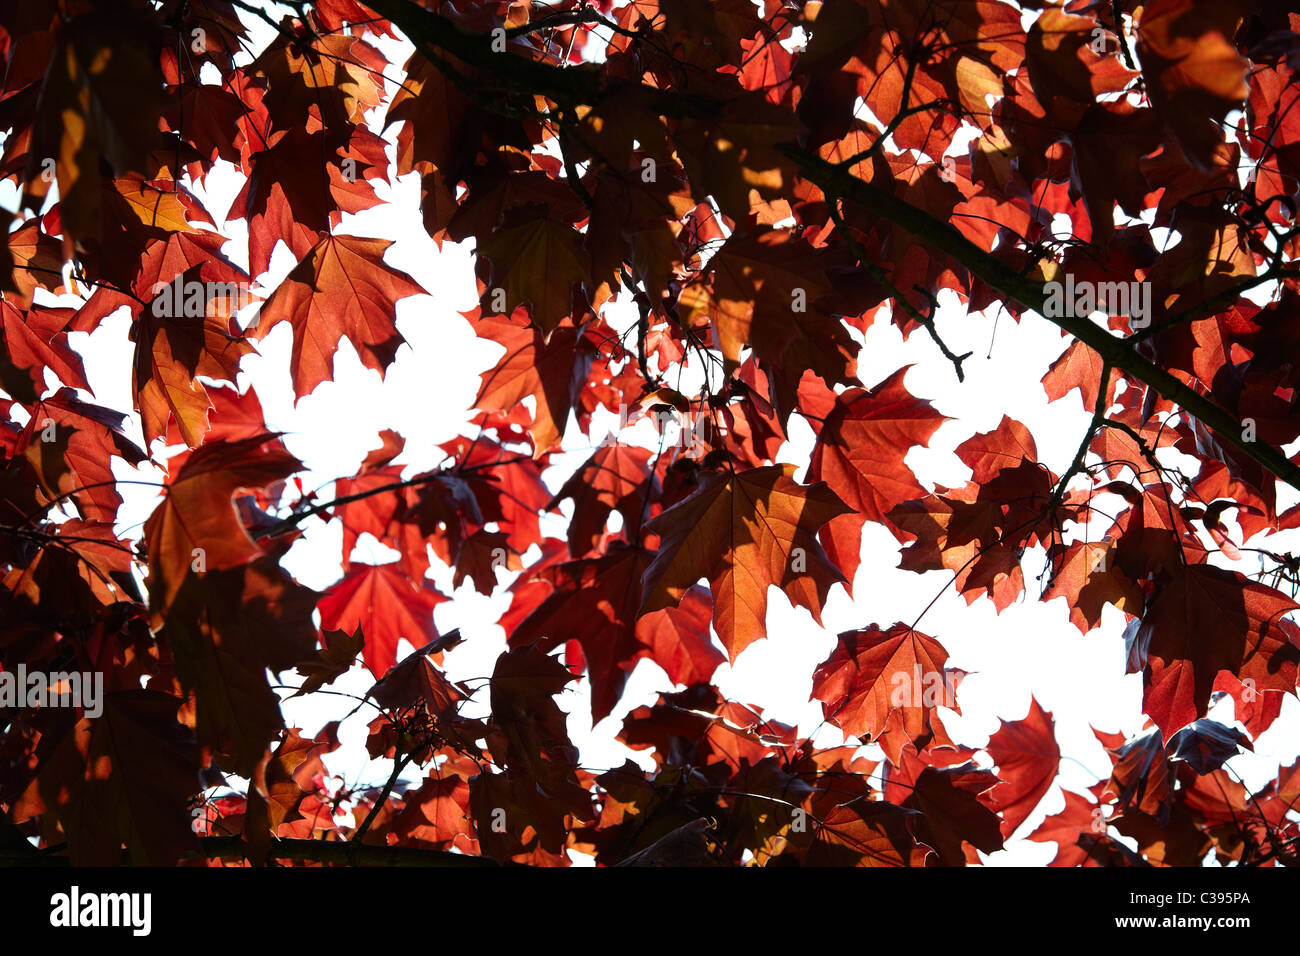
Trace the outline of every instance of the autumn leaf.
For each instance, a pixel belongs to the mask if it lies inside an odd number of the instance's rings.
[[[835,651],[814,672],[812,698],[822,701],[825,717],[851,735],[873,740],[889,732],[882,744],[895,761],[902,746],[910,742],[921,747],[933,734],[931,715],[938,705],[957,710],[955,692],[963,673],[946,667],[947,652],[939,642],[900,623],[885,631],[874,624],[863,630],[840,633]]]
[[[510,411],[527,396],[536,402],[530,432],[535,456],[545,453],[559,444],[570,412],[584,383],[591,356],[585,342],[574,329],[555,329],[547,339],[535,329],[505,317],[486,316],[478,320],[476,330],[480,336],[504,347],[506,351],[495,367],[482,373],[479,393],[474,405],[481,410]]]
[[[199,375],[234,384],[242,357],[255,351],[251,344],[232,331],[229,314],[204,314],[198,317],[176,314],[169,308],[160,308],[156,297],[143,311],[132,331],[136,341],[133,381],[147,442],[165,434],[169,416],[174,418],[184,441],[192,448],[200,444],[206,431],[210,405],[206,389],[198,380]]]
[[[348,564],[343,578],[325,592],[318,604],[323,629],[351,632],[361,629],[366,638],[362,653],[365,664],[377,678],[384,676],[395,663],[398,643],[403,638],[416,646],[422,646],[438,637],[432,614],[434,607],[447,599],[431,584],[423,581],[414,581],[401,572],[396,563],[377,565]]]
[[[551,501],[552,506],[565,499],[574,500],[574,515],[568,535],[570,553],[575,557],[586,555],[595,545],[610,515],[617,510],[627,528],[636,528],[642,523],[655,482],[650,464],[651,451],[636,446],[610,443],[597,449],[592,455],[565,483]]]
[[[73,859],[78,865],[116,866],[121,864],[121,847],[124,843],[134,863],[173,866],[185,852],[196,848],[186,804],[198,786],[198,756],[191,732],[175,719],[180,699],[156,690],[122,690],[105,695],[101,717],[82,716],[44,753],[35,777],[11,811],[18,822],[46,812],[59,823],[74,850]]]
[[[1294,625],[1278,616],[1300,607],[1296,602],[1268,586],[1247,580],[1238,573],[1206,565],[1188,565],[1152,598],[1135,639],[1145,665],[1143,708],[1159,726],[1166,742],[1179,730],[1206,713],[1211,688],[1221,669],[1254,680],[1259,690],[1295,691],[1300,642]]]
[[[1088,849],[1080,843],[1080,836],[1105,837],[1106,823],[1101,807],[1080,794],[1064,789],[1065,809],[1059,813],[1047,816],[1039,827],[1025,839],[1038,842],[1056,842],[1059,850],[1049,866],[1097,866]]]
[[[211,748],[232,771],[249,777],[267,745],[284,727],[279,698],[267,681],[267,670],[279,674],[309,657],[314,649],[317,633],[311,617],[318,595],[297,583],[265,557],[244,566],[187,577],[168,610],[160,636],[166,640],[175,655],[178,675],[185,690],[195,693],[197,733],[200,744]]]
[[[499,229],[480,246],[479,253],[492,262],[491,286],[504,290],[503,303],[497,311],[510,315],[521,304],[528,304],[533,323],[545,333],[551,333],[572,310],[574,285],[590,283],[590,269],[588,256],[581,243],[581,235],[569,225],[549,219],[539,218]]]
[[[990,739],[987,749],[995,764],[1000,782],[987,792],[988,805],[1002,815],[1001,831],[1004,838],[1009,838],[1032,813],[1054,782],[1060,761],[1060,750],[1054,735],[1054,722],[1050,713],[1044,710],[1032,697],[1026,718],[1013,722],[1003,722]]]
[[[118,174],[149,171],[148,153],[163,141],[155,118],[167,106],[158,62],[147,51],[159,37],[160,23],[138,6],[128,4],[117,10],[91,7],[68,19],[49,58],[52,67],[44,78],[26,177],[28,197],[45,197],[50,181],[57,180],[63,222],[76,238],[95,234],[101,214],[99,173],[101,158]],[[54,178],[46,175],[45,159],[53,159]]]
[[[809,466],[809,481],[824,481],[855,513],[833,519],[820,536],[830,558],[841,568],[850,584],[859,563],[861,529],[865,520],[883,522],[899,535],[902,531],[885,516],[894,503],[922,497],[926,493],[903,460],[912,445],[925,445],[945,419],[926,401],[913,397],[902,384],[906,369],[897,372],[869,392],[850,388],[839,396],[834,407],[822,424]]]
[[[302,464],[267,434],[242,440],[212,442],[195,449],[164,488],[164,498],[145,523],[144,534],[149,556],[148,584],[151,614],[160,626],[187,576],[239,568],[263,552],[246,530],[231,498],[241,489],[262,489],[302,469]]]
[[[352,636],[342,631],[325,631],[320,636],[321,646],[314,656],[308,656],[297,663],[297,671],[305,680],[293,697],[312,693],[341,676],[351,669],[361,651],[364,641],[364,634],[358,629]]]
[[[333,378],[333,358],[341,338],[348,337],[366,367],[383,373],[392,362],[399,346],[405,341],[395,326],[395,301],[425,292],[407,273],[384,264],[383,255],[392,241],[330,234],[321,240],[295,267],[262,306],[256,336],[263,339],[277,323],[289,321],[295,331],[291,365],[296,398],[309,394],[319,383]]]
[[[0,302],[0,329],[7,362],[27,373],[31,383],[25,382],[17,375],[0,382],[10,394],[23,401],[34,402],[45,389],[45,370],[53,371],[65,385],[91,391],[80,356],[68,347],[66,329],[72,314],[70,310],[34,307],[24,312],[6,300]]]
[[[122,499],[115,486],[111,465],[112,458],[119,458],[135,466],[147,457],[123,432],[124,414],[79,400],[72,389],[64,388],[36,403],[31,409],[31,417],[18,448],[32,462],[44,500],[51,502],[68,497],[87,520],[114,520]]]
[[[819,374],[828,384],[851,383],[855,370],[856,348],[842,325],[821,301],[833,288],[814,249],[780,231],[764,230],[749,236],[733,235],[709,261],[711,276],[684,289],[678,303],[684,320],[693,324],[706,318],[712,326],[724,358],[738,362],[742,348],[751,344],[757,355],[784,368],[795,383],[807,369]]]
[[[903,808],[919,810],[923,816],[916,825],[917,838],[934,849],[941,865],[960,866],[976,861],[977,857],[968,847],[990,854],[1003,847],[1003,839],[999,831],[998,817],[978,800],[978,796],[997,782],[991,773],[967,765],[945,768],[926,767],[917,778],[910,796],[902,803]]]
[[[809,866],[901,867],[906,866],[923,866],[928,850],[917,845],[911,830],[919,813],[890,804],[869,802],[859,799],[834,809],[821,823],[816,832],[816,838],[805,859]]]
[[[1248,62],[1240,56],[1232,42],[1238,22],[1231,5],[1211,9],[1185,0],[1157,0],[1144,6],[1138,24],[1138,53],[1153,102],[1180,141],[1189,158],[1204,167],[1209,165],[1222,136],[1217,124],[1246,98]]]
[[[643,613],[676,605],[700,577],[708,578],[714,602],[713,625],[732,659],[751,643],[764,636],[768,586],[777,585],[795,605],[807,608],[817,622],[830,585],[843,579],[814,538],[818,528],[848,509],[823,483],[804,487],[793,481],[793,466],[768,466],[734,474],[724,472],[704,475],[696,492],[647,523],[647,530],[661,536],[660,548],[643,579]]]

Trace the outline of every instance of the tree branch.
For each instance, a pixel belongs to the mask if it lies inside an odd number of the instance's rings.
[[[870,260],[862,246],[851,234],[838,208],[838,199],[829,196],[828,209],[835,225],[863,269],[879,283],[893,299],[897,307],[919,324],[924,327],[943,355],[952,363],[958,382],[964,381],[963,362],[973,354],[969,351],[959,356],[953,353],[937,332],[932,310],[929,315],[923,313],[905,298],[884,269]]]
[[[776,146],[777,150],[800,165],[808,179],[830,194],[840,195],[902,228],[949,257],[1002,294],[1038,313],[1096,351],[1104,362],[1152,388],[1163,397],[1181,406],[1230,444],[1288,484],[1300,491],[1300,468],[1277,449],[1265,443],[1246,441],[1241,422],[1167,371],[1139,354],[1123,339],[1118,338],[1086,318],[1069,316],[1053,317],[1045,315],[1046,295],[1041,285],[1022,276],[1001,260],[975,245],[950,224],[938,220],[901,199],[844,171],[834,164],[792,146]]]
[[[1111,365],[1103,361],[1098,395],[1091,421],[1071,463],[1058,482],[1053,492],[1046,511],[1048,521],[1052,520],[1055,512],[1062,502],[1069,482],[1082,471],[1088,449],[1096,432],[1106,421],[1106,413],[1109,407],[1108,399],[1109,387],[1112,370]]]
[[[1245,441],[1241,423],[1219,406],[1134,350],[1131,345],[1085,318],[1044,316],[1046,296],[1041,284],[1031,281],[963,236],[955,227],[793,144],[776,145],[776,150],[799,166],[804,176],[830,194],[840,196],[901,227],[950,258],[1009,299],[1023,304],[1094,349],[1107,364],[1154,389],[1162,397],[1181,406],[1230,444],[1292,487],[1300,491],[1300,468],[1270,444]],[[465,31],[451,21],[408,0],[370,0],[367,5],[399,27],[421,49],[430,45],[448,51],[460,59],[514,85],[516,89],[570,102],[592,103],[623,92],[669,116],[715,116],[723,104],[705,97],[646,86],[638,81],[607,78],[594,69],[583,66],[565,69],[511,55],[492,52],[489,37]]]

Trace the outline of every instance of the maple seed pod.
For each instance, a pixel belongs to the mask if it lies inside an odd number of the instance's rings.
[[[504,808],[493,808],[491,815],[491,829],[493,833],[506,833],[506,812]]]
[[[797,807],[792,810],[791,832],[798,833],[802,833],[806,832],[806,822],[807,816],[806,811],[802,808]]]
[[[1090,828],[1095,834],[1104,834],[1107,829],[1107,824],[1104,815],[1103,807],[1097,806],[1093,808],[1091,815],[1092,817]]]
[[[503,287],[494,287],[491,294],[490,306],[493,312],[497,314],[505,314],[507,311],[507,306],[506,293]]]
[[[348,157],[340,161],[340,167],[344,180],[349,183],[355,183],[357,178],[356,169],[356,159]]]
[[[1254,678],[1246,678],[1241,681],[1242,686],[1241,699],[1244,703],[1249,703],[1254,701],[1258,695]]]
[[[40,177],[42,181],[48,184],[53,182],[55,178],[56,168],[56,161],[52,158],[46,158],[41,161],[41,170]]]
[[[192,550],[192,557],[191,570],[199,574],[205,573],[206,569],[206,550],[201,547],[197,547]]]
[[[42,443],[52,443],[57,440],[56,433],[56,424],[54,420],[47,417],[42,421],[41,440]]]
[[[641,167],[641,176],[643,183],[652,183],[656,182],[657,168],[655,160],[651,157],[647,157],[642,160]]]
[[[1244,418],[1242,421],[1243,425],[1242,438],[1244,442],[1252,442],[1256,441],[1257,426],[1254,418]]]
[[[197,27],[193,29],[191,36],[192,38],[191,49],[194,54],[201,54],[205,52],[206,46],[206,31],[201,27]]]
[[[800,287],[796,287],[792,292],[792,311],[796,313],[802,313],[806,312],[806,305],[807,297],[806,290]]]
[[[807,568],[806,555],[806,550],[802,547],[795,547],[790,551],[791,565],[791,570],[795,573],[806,573]]]
[[[951,183],[955,181],[956,177],[956,168],[955,159],[950,156],[944,156],[939,174],[942,181],[946,183]]]
[[[492,29],[491,34],[491,50],[495,53],[504,53],[506,49],[507,34],[505,28],[499,26]]]

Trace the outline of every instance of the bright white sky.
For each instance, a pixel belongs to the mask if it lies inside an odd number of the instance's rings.
[[[820,627],[774,588],[769,605],[768,636],[714,676],[728,698],[763,707],[765,715],[811,732],[823,721],[819,703],[809,701],[812,670],[831,653],[838,631],[912,620],[943,590],[917,626],[949,649],[949,665],[970,672],[957,694],[963,714],[941,714],[954,740],[979,747],[1003,720],[1024,718],[1032,693],[1054,716],[1063,758],[1057,784],[1017,833],[1022,837],[1065,806],[1060,787],[1082,792],[1111,766],[1089,727],[1134,734],[1143,727],[1140,675],[1125,675],[1123,616],[1108,605],[1100,628],[1083,637],[1070,622],[1063,598],[1044,605],[1035,598],[1045,558],[1040,548],[1025,555],[1026,596],[999,616],[983,598],[971,606],[950,588],[948,572],[913,573],[897,569],[899,545],[882,526],[867,524],[853,601],[839,585],[832,589]],[[396,323],[407,342],[384,378],[362,366],[347,340],[338,347],[334,378],[295,405],[289,374],[290,326],[281,323],[244,364],[239,386],[256,388],[270,428],[284,431],[286,444],[309,468],[302,481],[328,499],[332,479],[353,474],[384,428],[394,428],[407,439],[401,462],[413,474],[442,460],[436,445],[461,431],[478,389],[479,373],[493,366],[501,349],[477,339],[460,313],[477,306],[470,248],[447,243],[440,252],[422,229],[415,176],[391,186],[377,185],[383,204],[358,216],[345,216],[340,233],[395,239],[386,261],[412,274],[431,293],[399,302]],[[993,429],[1005,413],[1025,423],[1036,437],[1040,458],[1059,474],[1071,460],[1088,420],[1077,392],[1049,406],[1039,380],[1065,344],[1053,325],[1039,318],[967,316],[949,303],[938,312],[938,329],[956,352],[973,351],[962,384],[923,332],[906,343],[884,317],[865,336],[858,367],[863,385],[872,386],[903,365],[914,363],[905,385],[953,419],[938,430],[928,449],[914,449],[907,459],[923,484],[960,485],[970,474],[951,451],[972,434]],[[497,619],[509,605],[507,573],[494,597],[483,597],[468,583],[452,592],[451,571],[436,560],[430,578],[451,600],[436,607],[435,620],[441,633],[459,626],[467,641],[447,656],[448,675],[457,680],[486,677],[506,641]],[[650,764],[613,740],[626,712],[673,688],[657,665],[641,661],[615,714],[592,729],[585,679],[560,699],[586,767],[616,767],[627,757]],[[122,411],[132,408],[129,317],[120,310],[91,335],[73,334],[71,343],[84,357],[97,402]],[[1289,695],[1277,723],[1229,765],[1254,790],[1296,757],[1300,707]],[[313,520],[283,563],[303,584],[323,590],[340,575],[341,529]],[[383,782],[391,764],[368,760],[363,746],[372,709],[365,708],[342,727],[342,747],[325,762],[350,785]],[[350,711],[356,702],[340,696],[286,702],[286,721],[310,734]],[[241,185],[232,168],[222,164],[198,193],[220,223]],[[1056,845],[1013,839],[1006,850],[986,858],[990,864],[1044,865],[1056,854]],[[593,449],[574,427],[545,479],[554,491]],[[157,502],[148,488],[125,486],[119,533],[134,535]],[[806,466],[813,435],[797,415],[781,459]],[[259,286],[268,295],[295,262],[282,245]],[[228,226],[227,257],[246,266],[246,236],[239,222]],[[353,557],[381,564],[397,555],[366,536]],[[373,680],[359,665],[332,688],[361,695]],[[410,48],[403,43],[381,42],[396,78]],[[648,422],[632,432],[638,444],[655,445]],[[548,534],[562,538],[565,522],[557,517],[543,524]],[[255,21],[250,32],[259,50],[269,30]],[[1215,562],[1249,573],[1255,565],[1218,558]],[[838,743],[838,731],[823,727],[819,741]],[[1231,723],[1231,702],[1210,714]],[[118,461],[118,477],[158,477],[138,474]],[[130,416],[131,435],[142,444],[138,416]],[[610,322],[623,329],[628,316],[615,310]],[[246,328],[256,317],[252,306],[240,315]],[[11,189],[0,200],[10,210],[17,202]]]

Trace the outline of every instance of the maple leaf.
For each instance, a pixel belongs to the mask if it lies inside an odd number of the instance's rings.
[[[43,230],[40,222],[32,220],[7,233],[7,252],[12,264],[12,275],[7,277],[5,285],[12,285],[14,303],[21,308],[30,308],[35,288],[40,287],[57,294],[64,289],[61,273],[63,259],[59,243]],[[11,297],[6,290],[6,299]]]
[[[72,861],[77,865],[120,866],[123,843],[135,863],[173,866],[183,853],[196,847],[185,805],[198,786],[198,756],[191,732],[175,719],[180,699],[155,690],[120,690],[104,694],[102,714],[94,719],[83,715],[43,753],[35,778],[19,798],[11,813],[20,823],[36,814],[49,814],[61,827],[68,840]]]
[[[166,639],[176,657],[177,672],[185,689],[195,694],[198,742],[220,754],[228,754],[230,770],[249,777],[268,744],[284,727],[278,697],[267,683],[267,670],[277,674],[307,658],[315,648],[316,630],[311,618],[318,595],[295,582],[265,556],[241,567],[188,576],[171,603],[159,636]]]
[[[229,315],[206,314],[197,322],[190,316],[176,317],[167,310],[153,308],[156,298],[142,313],[132,331],[136,346],[132,385],[137,393],[137,407],[141,412],[146,443],[166,433],[168,415],[174,417],[182,438],[192,448],[200,444],[207,429],[207,416],[210,405],[206,388],[196,380],[200,375],[234,384],[242,357],[256,350],[232,330]]]
[[[297,663],[297,671],[305,680],[293,697],[315,692],[325,685],[331,683],[351,669],[364,643],[364,634],[358,629],[352,636],[342,631],[324,631],[320,637],[322,646],[317,652],[315,657],[309,657]]]
[[[925,767],[916,779],[911,793],[902,804],[904,808],[919,810],[922,816],[916,825],[917,839],[935,849],[941,865],[960,866],[975,861],[976,857],[967,846],[989,854],[1003,848],[998,817],[978,800],[978,796],[996,784],[996,779],[990,772],[977,769],[972,763],[946,768]]]
[[[712,866],[717,864],[709,849],[709,844],[703,834],[713,827],[707,818],[700,818],[672,831],[649,846],[619,862],[616,866],[640,867],[647,866]]]
[[[788,375],[797,382],[805,370],[812,370],[830,384],[853,382],[856,348],[840,321],[818,303],[831,292],[831,283],[814,249],[784,232],[768,229],[749,235],[733,235],[709,261],[711,277],[683,289],[677,305],[684,321],[693,324],[697,318],[708,318],[725,359],[738,361],[742,347],[750,344],[758,356],[785,367]]]
[[[536,330],[510,318],[487,316],[478,320],[476,327],[479,336],[503,346],[507,350],[495,367],[483,373],[475,407],[485,411],[510,411],[526,397],[533,397],[536,403],[530,430],[535,457],[559,445],[571,409],[586,379],[591,359],[584,340],[573,328],[555,329],[547,339]]]
[[[833,866],[886,867],[923,866],[928,850],[917,845],[911,829],[920,815],[918,811],[901,808],[892,804],[871,802],[860,798],[831,810],[817,827],[815,839],[805,858],[806,864],[814,866]]]
[[[9,393],[22,401],[35,402],[39,393],[45,390],[45,370],[53,371],[65,385],[91,391],[80,355],[68,348],[66,329],[72,316],[70,310],[34,307],[24,312],[6,300],[0,302],[0,341],[4,342],[5,361],[27,373],[30,383],[17,376],[6,376],[2,384]]]
[[[602,556],[554,565],[538,575],[552,585],[554,591],[510,632],[510,645],[533,645],[547,651],[568,641],[576,641],[582,650],[592,686],[592,718],[596,723],[608,715],[620,697],[628,674],[640,658],[648,656],[660,663],[674,682],[692,683],[707,678],[724,658],[709,642],[710,604],[699,587],[690,589],[680,605],[640,615],[642,579],[652,556],[642,550],[614,541]]]
[[[551,508],[564,499],[574,500],[574,514],[568,530],[569,552],[576,557],[587,554],[595,545],[612,513],[618,511],[626,527],[636,529],[641,524],[649,497],[658,483],[650,467],[651,452],[641,447],[611,443],[598,448],[586,462],[573,473],[550,502]]]
[[[1080,341],[1074,341],[1052,365],[1041,381],[1049,401],[1057,401],[1077,388],[1080,392],[1085,410],[1094,409],[1097,403],[1103,365],[1101,357],[1093,350]],[[1108,397],[1113,396],[1114,380],[1108,386]]]
[[[458,643],[454,633],[438,639],[408,656],[388,671],[369,691],[368,695],[384,708],[394,712],[400,711],[422,701],[430,714],[442,717],[453,714],[456,703],[464,697],[435,665],[434,660],[448,645]]]
[[[164,488],[164,498],[143,525],[149,560],[148,584],[151,612],[160,626],[187,576],[237,568],[263,553],[245,529],[231,497],[240,489],[261,489],[300,470],[303,465],[268,434],[236,441],[215,441],[193,451]]]
[[[956,454],[972,471],[972,481],[981,485],[988,482],[1004,469],[1017,468],[1023,461],[1032,463],[1038,460],[1035,442],[1028,428],[1021,423],[1004,415],[996,429],[992,432],[976,434],[956,448]]]
[[[596,723],[609,714],[621,695],[628,671],[646,651],[637,639],[642,577],[651,560],[647,552],[615,542],[604,556],[557,565],[542,572],[555,590],[510,633],[511,646],[534,645],[543,652],[572,639],[581,646],[592,685],[592,718]]]
[[[677,684],[690,685],[709,681],[716,668],[727,659],[710,641],[709,628],[712,610],[711,596],[701,587],[697,586],[688,590],[677,606],[642,616],[637,623],[636,637],[649,649],[649,657],[662,667],[670,680]]]
[[[362,652],[364,662],[376,677],[383,677],[395,663],[398,643],[403,638],[419,647],[438,636],[433,620],[433,608],[447,599],[431,583],[412,580],[401,571],[397,563],[374,565],[357,563],[347,565],[343,578],[325,592],[318,604],[323,629],[355,632],[359,627],[366,639]]]
[[[536,843],[547,853],[558,853],[566,836],[565,816],[588,821],[592,815],[590,794],[580,785],[575,774],[577,753],[568,736],[564,715],[552,698],[574,677],[562,664],[532,645],[503,652],[495,664],[489,693],[494,733],[488,744],[507,769],[506,774],[480,774],[471,784],[471,799],[477,821],[491,820],[490,807],[504,807],[507,831],[501,838],[481,825],[478,837],[487,850],[513,856]],[[527,835],[529,826],[534,831],[531,840]]]
[[[1051,584],[1042,596],[1045,601],[1060,596],[1066,597],[1071,621],[1085,634],[1099,624],[1104,604],[1108,603],[1128,613],[1137,613],[1142,609],[1143,591],[1114,563],[1114,543],[1104,539],[1096,542],[1080,541],[1071,543],[1059,557],[1053,569]]]
[[[963,672],[946,668],[947,652],[939,642],[900,623],[884,631],[874,624],[862,630],[841,633],[832,655],[815,670],[811,698],[822,701],[825,717],[851,735],[872,739],[887,735],[881,743],[890,759],[897,762],[902,746],[910,742],[921,747],[934,733],[930,717],[937,706],[957,707],[954,694]],[[891,723],[891,715],[899,719]]]
[[[1232,44],[1238,18],[1230,5],[1210,9],[1186,0],[1157,0],[1144,6],[1137,25],[1138,53],[1153,103],[1179,140],[1189,159],[1208,167],[1223,136],[1217,124],[1248,95],[1246,76],[1249,65]]]
[[[251,859],[265,858],[272,837],[277,836],[283,827],[303,818],[301,810],[316,790],[315,779],[325,773],[321,756],[337,747],[338,742],[328,724],[315,739],[303,737],[298,728],[289,728],[278,742],[274,750],[266,749],[251,778],[243,824],[244,839],[250,844]]]
[[[44,398],[31,407],[31,419],[15,449],[32,463],[45,503],[67,496],[87,520],[113,521],[122,499],[115,486],[111,469],[111,458],[118,457],[135,466],[145,459],[145,453],[124,435],[121,429],[126,416],[112,410],[80,401],[71,388],[64,388]]]
[[[1101,807],[1080,794],[1064,789],[1065,809],[1059,813],[1047,816],[1039,827],[1025,838],[1029,840],[1039,842],[1056,842],[1059,850],[1049,866],[1097,866],[1101,865],[1087,847],[1081,844],[1080,838],[1087,836],[1105,840],[1106,820],[1101,814]]]
[[[365,41],[343,34],[310,37],[307,43],[282,33],[272,42],[249,68],[250,73],[267,77],[270,85],[263,101],[269,113],[285,128],[306,122],[310,111],[315,109],[326,129],[337,130],[361,120],[365,110],[379,104],[382,96],[382,71],[387,62],[377,50]]]
[[[720,472],[704,475],[696,492],[647,523],[647,530],[661,537],[659,551],[643,576],[643,613],[675,605],[702,576],[708,578],[714,602],[713,625],[732,659],[753,641],[766,636],[767,587],[775,585],[785,592],[793,604],[807,608],[817,622],[830,586],[843,577],[828,559],[814,536],[824,523],[849,509],[822,483],[804,487],[793,480],[794,466],[767,466],[738,473]]]
[[[1114,794],[1118,812],[1124,813],[1132,809],[1154,818],[1162,825],[1168,822],[1174,797],[1174,778],[1159,730],[1154,730],[1124,742],[1122,738],[1118,746],[1106,747],[1114,765],[1110,778],[1104,785],[1103,793]]]
[[[1179,731],[1168,743],[1172,760],[1186,761],[1199,775],[1213,772],[1244,749],[1249,750],[1254,748],[1242,732],[1208,719],[1200,719]]]
[[[1187,565],[1152,598],[1135,639],[1145,669],[1143,709],[1160,727],[1165,743],[1184,726],[1205,715],[1212,686],[1221,669],[1254,681],[1261,690],[1295,691],[1300,648],[1296,627],[1278,617],[1300,606],[1276,590],[1246,579],[1243,575],[1206,565]]]
[[[291,363],[296,398],[301,398],[333,375],[333,357],[340,339],[346,336],[356,349],[364,365],[382,374],[391,363],[403,339],[395,324],[395,302],[401,298],[425,293],[422,287],[406,273],[383,263],[383,254],[392,241],[329,234],[311,249],[261,307],[256,337],[263,338],[279,322],[289,322],[295,331]]]
[[[439,767],[439,775],[426,778],[418,790],[408,791],[404,796],[404,806],[394,825],[395,830],[412,840],[437,846],[454,844],[465,852],[470,852],[466,846],[473,837],[472,819],[469,812],[470,788],[467,777],[456,774],[448,774],[445,767]]]
[[[903,461],[908,450],[915,445],[925,445],[945,418],[926,401],[912,396],[902,384],[907,368],[899,370],[871,391],[850,388],[839,396],[832,411],[825,418],[809,463],[809,481],[823,481],[856,513],[832,519],[820,536],[829,556],[851,583],[859,562],[861,530],[865,520],[883,522],[899,535],[902,530],[887,519],[887,512],[896,503],[922,497],[926,493]]]
[[[162,142],[155,118],[167,107],[159,61],[147,52],[160,39],[161,23],[149,5],[129,3],[113,9],[90,7],[69,18],[59,32],[56,48],[50,52],[51,69],[47,72],[41,89],[40,106],[33,129],[26,180],[29,205],[39,207],[51,181],[42,165],[46,158],[53,158],[63,222],[69,230],[67,239],[96,234],[102,213],[99,170],[102,157],[117,174],[149,171],[148,153]]]
[[[987,792],[988,805],[1002,815],[1001,831],[1004,838],[1009,838],[1032,813],[1054,782],[1060,762],[1060,751],[1054,733],[1054,724],[1050,712],[1045,711],[1033,697],[1026,718],[1013,722],[1003,722],[986,747],[996,766],[1000,782]]]
[[[569,225],[549,219],[538,218],[499,229],[480,245],[478,252],[492,262],[491,287],[504,290],[504,312],[511,313],[521,304],[528,303],[532,320],[544,333],[550,333],[573,311],[574,285],[590,283],[589,257],[582,245],[582,236]]]

